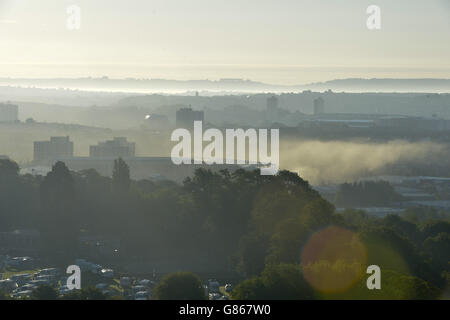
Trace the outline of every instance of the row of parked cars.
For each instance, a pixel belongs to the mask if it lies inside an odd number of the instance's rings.
[[[154,281],[146,279],[134,279],[130,277],[120,277],[120,284],[124,290],[125,298],[129,299],[138,300],[150,300],[152,297],[152,291],[156,284]]]
[[[14,298],[25,298],[30,296],[33,291],[38,287],[44,285],[57,286],[60,280],[61,273],[59,269],[55,268],[46,268],[34,273],[15,274],[9,277],[8,279],[0,280],[0,290],[10,295]]]
[[[29,297],[36,288],[42,285],[49,285],[56,288],[61,296],[68,293],[71,290],[66,286],[68,274],[65,271],[57,268],[45,268],[33,273],[17,273],[11,276],[7,279],[0,278],[0,291],[4,292],[15,298],[24,298]],[[2,256],[0,259],[0,268],[14,269],[19,270],[33,269],[35,265],[34,259],[27,257],[16,257]],[[114,271],[83,259],[76,259],[75,264],[79,266],[82,272],[88,271],[101,276],[108,280],[114,278]],[[100,283],[96,287],[106,294],[110,293]]]

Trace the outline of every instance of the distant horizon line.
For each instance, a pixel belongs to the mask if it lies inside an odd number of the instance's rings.
[[[372,81],[376,80],[389,81],[450,81],[450,78],[424,77],[412,77],[408,78],[394,77],[356,77],[334,78],[322,81],[309,82],[300,84],[282,84],[272,83],[250,79],[250,78],[229,77],[213,79],[213,78],[182,79],[172,78],[150,78],[128,77],[112,77],[106,75],[102,76],[92,76],[70,77],[16,77],[0,76],[0,81],[22,80],[27,81],[70,80],[98,80],[121,81],[160,81],[181,82],[185,83],[190,82],[209,82],[213,83],[226,82],[232,82],[232,81],[264,85],[286,87],[296,87],[325,84],[330,82],[349,81]]]

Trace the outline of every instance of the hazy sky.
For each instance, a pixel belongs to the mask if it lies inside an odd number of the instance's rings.
[[[450,78],[450,0],[220,0],[0,0],[0,77],[70,77],[93,76],[187,79],[247,78],[271,83],[296,84],[346,77],[429,77]],[[366,8],[372,4],[380,5],[382,20],[381,30],[371,31],[366,28]],[[73,3],[81,8],[81,29],[76,31],[66,29],[66,8]]]

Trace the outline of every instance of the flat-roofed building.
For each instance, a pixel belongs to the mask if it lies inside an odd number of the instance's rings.
[[[49,141],[34,141],[34,162],[43,163],[48,163],[55,159],[62,158],[68,158],[73,157],[74,149],[73,143],[68,136],[66,137],[51,137]]]

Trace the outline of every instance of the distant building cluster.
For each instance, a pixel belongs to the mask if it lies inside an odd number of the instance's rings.
[[[69,137],[51,137],[49,141],[34,141],[34,163],[45,164],[58,159],[69,159],[74,157],[74,145]],[[118,158],[135,157],[135,143],[126,141],[128,140],[124,137],[116,137],[111,140],[100,142],[96,145],[90,146],[90,158]]]
[[[112,140],[104,141],[90,147],[89,157],[82,157],[74,156],[74,143],[70,141],[70,137],[52,137],[47,141],[38,141],[34,142],[34,159],[32,167],[23,169],[25,173],[45,175],[51,170],[51,166],[58,161],[63,161],[71,170],[78,171],[89,169],[94,169],[104,176],[109,176],[113,173],[114,159],[123,158],[130,168],[130,174],[133,179],[141,179],[148,178],[158,180],[166,180],[181,181],[186,177],[193,174],[195,170],[203,165],[182,166],[178,166],[173,163],[170,157],[137,157],[135,153],[136,146],[134,142],[130,142],[124,137],[116,137]],[[214,166],[208,166],[211,170],[232,169],[236,169],[236,165],[218,165]]]
[[[5,103],[0,103],[0,123],[11,123],[19,121],[18,114],[18,106],[13,104]]]
[[[104,142],[100,142],[97,146],[90,146],[90,157],[94,158],[109,157],[135,157],[135,143],[130,142],[129,143],[125,137],[116,137],[112,140],[109,140]]]

